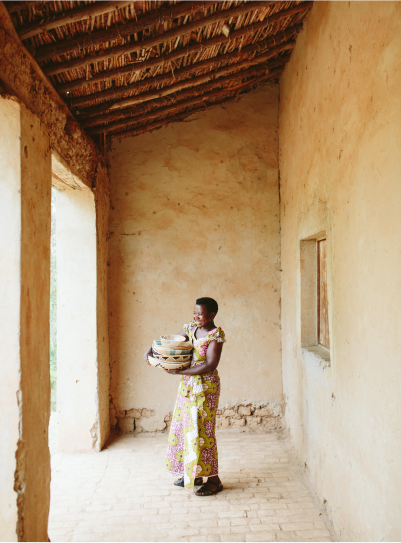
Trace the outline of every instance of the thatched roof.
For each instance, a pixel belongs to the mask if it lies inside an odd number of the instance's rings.
[[[197,111],[238,98],[243,93],[249,92],[268,80],[277,80],[290,56],[297,35],[313,2],[285,1],[159,1],[58,1],[5,2],[19,35],[81,124],[90,135],[133,136],[181,119]]]

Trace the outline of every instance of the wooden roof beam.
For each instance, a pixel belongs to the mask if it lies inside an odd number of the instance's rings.
[[[44,0],[36,1],[20,1],[8,0],[4,0],[4,4],[6,8],[9,13],[13,13],[29,9],[30,5],[31,6],[39,7],[37,6],[42,5],[46,2]]]
[[[163,119],[157,121],[153,123],[146,124],[138,128],[133,129],[110,134],[110,138],[117,138],[134,137],[144,133],[158,129],[165,125],[184,120],[185,118],[198,112],[204,110],[204,106],[207,105],[212,106],[219,105],[228,101],[237,99],[237,95],[233,97],[224,98],[220,101],[209,104],[201,104],[198,108],[178,114],[175,114]],[[250,89],[253,85],[265,82],[270,79],[278,78],[283,70],[281,68],[266,75],[261,76],[251,81],[243,92]],[[230,89],[225,89],[227,94],[230,94]]]
[[[99,2],[75,9],[57,14],[51,17],[37,21],[31,23],[18,29],[18,33],[21,40],[24,40],[41,33],[67,24],[79,22],[87,19],[91,17],[95,17],[103,14],[108,13],[127,6],[132,3],[132,0],[112,0]]]
[[[75,35],[73,39],[65,40],[54,43],[38,48],[33,55],[38,62],[54,57],[73,52],[80,52],[82,48],[86,48],[100,45],[104,43],[123,38],[124,39],[134,33],[137,33],[155,25],[161,24],[165,22],[170,22],[177,17],[202,11],[213,5],[214,2],[197,1],[195,2],[180,2],[172,6],[165,7],[151,12],[131,21],[123,23],[104,29],[100,29],[88,34]],[[134,43],[141,44],[141,41]]]
[[[267,61],[273,56],[270,51],[259,56],[226,66],[215,71],[206,73],[199,76],[184,80],[160,89],[156,89],[140,94],[128,97],[111,103],[107,102],[98,106],[94,106],[90,105],[85,108],[81,107],[80,111],[90,108],[89,111],[99,113],[114,109],[133,105],[155,98],[172,94],[178,91],[214,80],[227,75],[232,72],[236,72]]]
[[[204,84],[177,92],[172,96],[157,98],[143,102],[134,107],[128,107],[119,109],[98,115],[94,114],[86,115],[84,119],[80,121],[81,126],[85,129],[104,123],[109,123],[120,119],[124,120],[134,116],[145,115],[154,109],[172,105],[178,102],[201,96],[203,94],[220,89],[226,85],[232,84],[233,80],[233,76],[229,76],[224,78],[214,80]],[[242,74],[242,79],[245,77]]]
[[[119,129],[128,127],[135,123],[140,123],[148,121],[167,113],[171,113],[178,110],[202,103],[210,99],[225,95],[230,92],[238,91],[254,84],[255,82],[270,76],[270,74],[268,75],[259,76],[252,80],[243,82],[238,85],[227,88],[207,92],[188,100],[184,100],[167,106],[156,109],[144,114],[139,114],[134,110],[130,110],[134,113],[130,117],[101,126],[90,128],[86,131],[91,135],[109,133]]]
[[[46,75],[51,75],[83,67],[93,63],[150,48],[175,39],[200,28],[238,15],[266,7],[267,1],[253,1],[244,5],[217,12],[213,14],[180,26],[148,39],[136,42],[131,42],[124,45],[111,48],[104,52],[95,56],[91,55],[43,68]],[[37,50],[34,55],[35,59],[39,62],[42,60],[61,54],[55,52],[57,43]],[[203,4],[198,2],[189,3],[185,2],[181,2],[168,10],[181,8],[181,14],[187,13],[191,13],[196,9],[188,7],[192,4]],[[130,26],[130,33],[135,33],[143,28],[139,28],[142,18],[139,18],[137,24],[135,21],[125,24],[124,28]],[[86,39],[84,47],[90,47],[90,35],[85,35]],[[114,37],[110,34],[106,41],[117,39],[123,36],[119,36]],[[110,33],[117,27],[110,27],[106,32]],[[145,28],[159,22],[159,18],[150,25],[145,26]],[[205,2],[210,6],[212,2]],[[134,27],[135,22],[139,30]],[[77,41],[74,36],[74,43]],[[104,38],[101,43],[104,43]]]
[[[162,75],[144,79],[131,84],[119,87],[115,87],[91,94],[71,99],[69,103],[71,107],[78,109],[88,107],[86,103],[109,100],[114,100],[123,97],[132,92],[138,92],[160,84],[167,85],[172,84],[176,81],[186,78],[198,70],[212,68],[221,63],[225,63],[237,59],[242,59],[266,49],[266,39],[254,44],[244,47],[241,51],[237,50],[233,52],[205,60],[174,71],[174,73],[169,72]],[[264,59],[267,60],[286,50],[291,49],[295,46],[295,41],[290,41],[271,49],[264,55]],[[231,70],[235,70],[237,64],[230,64]],[[218,72],[214,72],[209,76],[213,77],[218,76]],[[256,63],[262,62],[256,60],[261,57],[255,57]]]
[[[253,28],[245,27],[232,32],[227,38],[223,35],[205,41],[170,53],[145,62],[138,62],[116,69],[99,73],[94,75],[88,81],[86,78],[74,80],[64,84],[55,86],[56,90],[61,94],[80,88],[88,84],[104,81],[108,81],[120,76],[128,74],[132,74],[168,63],[184,56],[191,55],[207,48],[216,46],[220,43],[223,45],[229,42],[242,37],[250,32],[255,32],[265,27],[267,22],[263,21],[249,26]],[[299,33],[302,28],[302,24],[296,24],[277,34],[266,39],[266,48],[272,47],[283,41],[288,41]],[[283,18],[288,16],[294,14],[293,10],[289,9],[281,12]],[[303,4],[299,4],[305,9]],[[299,13],[299,8],[295,13]]]

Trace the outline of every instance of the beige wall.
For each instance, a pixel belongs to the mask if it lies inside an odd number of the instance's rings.
[[[226,331],[227,339],[219,369],[222,380],[222,405],[244,402],[277,404],[282,400],[280,337],[280,258],[277,141],[278,91],[276,85],[261,89],[233,103],[196,115],[196,120],[172,125],[154,133],[113,142],[110,154],[111,198],[109,269],[111,397],[117,411],[141,408],[153,409],[155,413],[143,421],[146,429],[164,428],[164,416],[173,409],[179,378],[147,366],[142,356],[147,347],[161,334],[178,332],[191,319],[196,297],[213,296],[221,306],[215,322]]]
[[[325,504],[342,540],[398,540],[401,536],[401,402],[400,398],[401,366],[401,273],[401,183],[401,2],[317,2],[311,11],[280,84],[280,161],[282,249],[282,328],[284,393],[287,402],[286,417],[297,451],[320,498]],[[301,353],[300,320],[300,240],[322,230],[327,231],[329,311],[331,342],[331,367],[326,367],[314,356]]]
[[[2,290],[1,305],[1,373],[0,386],[1,410],[0,533],[1,540],[46,541],[50,493],[50,458],[48,446],[48,428],[50,409],[49,328],[50,289],[50,223],[51,157],[48,137],[43,132],[39,120],[20,103],[0,98],[0,109],[2,133],[0,146],[1,154],[1,251],[3,264],[0,269]]]
[[[107,264],[108,256],[108,229],[110,201],[109,196],[109,180],[107,170],[103,163],[98,163],[95,175],[95,180],[92,190],[94,194],[96,214],[96,276],[97,284],[96,301],[97,323],[97,378],[98,400],[98,426],[92,433],[95,441],[94,446],[96,450],[100,450],[106,442],[110,434],[109,399],[110,372],[109,357],[108,307],[108,284],[107,280],[108,268]]]
[[[57,400],[58,452],[77,452],[91,450],[93,443],[91,432],[95,434],[98,424],[98,401],[96,307],[96,222],[94,194],[86,187],[79,190],[70,188],[58,192],[56,199],[57,291]]]

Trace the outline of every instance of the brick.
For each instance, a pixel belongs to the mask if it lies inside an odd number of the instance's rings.
[[[330,533],[327,529],[323,528],[319,528],[319,529],[306,530],[298,531],[296,532],[297,536],[301,539],[317,538],[321,537],[325,537],[330,538]]]
[[[311,522],[300,522],[296,523],[287,523],[281,524],[281,527],[282,531],[296,531],[311,530],[315,528],[314,524]]]
[[[52,464],[52,501],[50,515],[49,534],[51,541],[190,541],[271,541],[276,533],[277,541],[330,540],[330,535],[300,477],[299,466],[286,454],[287,440],[277,441],[276,434],[256,435],[239,433],[219,435],[221,477],[226,490],[218,495],[200,499],[187,490],[174,487],[171,475],[155,468],[166,445],[166,435],[133,437],[122,435],[102,455],[84,454],[75,456],[59,454]],[[55,531],[64,529],[66,534],[53,533],[52,525]],[[139,463],[142,469],[137,470],[133,467]]]
[[[259,532],[268,531],[272,532],[280,530],[280,526],[277,524],[268,524],[270,525],[262,524],[257,524],[255,525],[250,525],[250,528],[252,532]]]
[[[260,532],[258,533],[254,533],[246,534],[245,539],[246,542],[267,542],[276,541],[276,536],[275,532]]]

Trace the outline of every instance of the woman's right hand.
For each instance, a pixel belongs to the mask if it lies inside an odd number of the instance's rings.
[[[148,365],[151,365],[148,359],[148,358],[152,353],[152,347],[148,347],[150,348],[144,353],[144,358]]]

